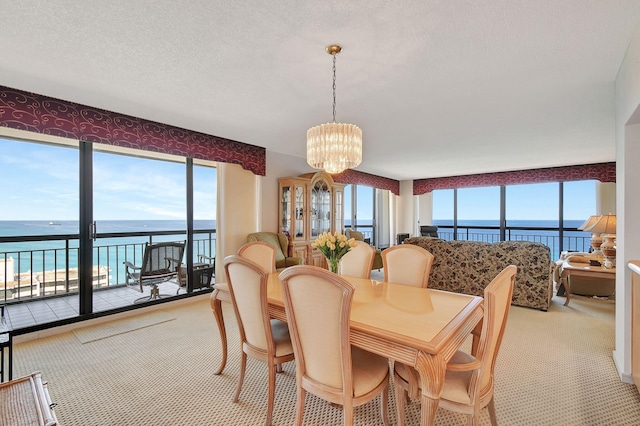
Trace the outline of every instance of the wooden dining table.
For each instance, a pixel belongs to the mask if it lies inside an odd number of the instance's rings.
[[[421,425],[433,425],[445,378],[446,364],[483,318],[483,301],[481,297],[345,276],[346,280],[356,287],[352,303],[350,323],[350,340],[352,345],[414,367],[420,375],[421,387]],[[227,341],[221,302],[231,302],[227,283],[216,283],[210,299],[211,306],[219,328],[222,347],[222,358],[216,374],[220,374],[225,368],[227,357]],[[271,273],[268,280],[268,304],[271,317],[287,322],[284,305],[282,288],[278,273]]]

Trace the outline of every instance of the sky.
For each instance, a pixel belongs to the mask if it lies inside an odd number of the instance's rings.
[[[2,189],[2,207],[0,211],[0,220],[77,220],[79,208],[78,150],[73,148],[6,140],[0,138],[0,182]],[[186,220],[186,180],[184,163],[175,163],[100,152],[94,152],[94,220]],[[196,166],[194,170],[194,220],[211,220],[216,218],[217,183],[215,168]]]
[[[0,182],[2,189],[2,207],[0,211],[0,220],[78,220],[78,151],[73,148],[0,139]],[[175,163],[100,152],[94,152],[94,220],[185,220],[185,167],[183,163]],[[558,220],[558,183],[507,186],[507,220]],[[458,190],[458,220],[499,220],[499,187],[467,188]],[[216,174],[214,168],[195,166],[194,171],[194,220],[216,219]],[[595,212],[595,181],[565,182],[564,195],[565,199],[564,220],[584,220]],[[453,190],[434,191],[433,220],[450,220],[453,216]],[[359,220],[371,219],[373,203],[358,202],[358,213]],[[371,188],[359,186],[358,201],[371,200],[373,192]],[[350,209],[346,205],[345,216],[349,215]]]
[[[558,220],[559,212],[558,202],[559,183],[543,183],[541,184],[513,185],[506,187],[506,220]],[[500,187],[483,187],[458,189],[458,220],[500,220]],[[590,216],[596,214],[595,181],[586,181],[564,182],[564,208],[563,214],[564,220],[585,220]],[[435,190],[433,194],[433,220],[451,220],[453,216],[453,190]]]

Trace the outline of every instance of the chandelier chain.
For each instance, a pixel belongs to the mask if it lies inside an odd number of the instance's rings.
[[[333,54],[333,106],[333,123],[337,122],[336,121],[336,54]]]

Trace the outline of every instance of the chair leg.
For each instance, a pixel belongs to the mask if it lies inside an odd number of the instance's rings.
[[[282,373],[283,369],[282,364],[276,364],[276,372],[278,373]]]
[[[480,426],[479,416],[479,410],[476,405],[473,410],[473,414],[468,415],[467,420],[468,418],[468,425],[471,426]]]
[[[344,400],[343,408],[344,426],[353,426],[354,410],[353,404],[353,400],[350,398],[348,398]]]
[[[397,416],[397,422],[398,426],[404,426],[405,418],[405,406],[407,395],[406,391],[401,385],[397,383],[398,378],[396,376],[395,390],[396,394]]]
[[[300,385],[297,390],[296,409],[295,426],[302,426],[304,412],[305,404],[306,391]]]
[[[496,413],[495,408],[494,399],[492,396],[492,398],[488,404],[488,408],[492,426],[496,426],[498,425]]]
[[[242,352],[240,370],[240,374],[239,376],[237,389],[234,397],[233,402],[237,402],[238,401],[241,390],[243,384],[246,366],[247,357],[246,353]]]
[[[274,364],[268,363],[268,402],[267,409],[266,426],[270,426],[272,418],[274,401],[275,392],[276,376],[276,367]]]
[[[389,389],[388,385],[383,391],[381,397],[381,415],[383,422],[384,426],[389,426],[388,409]]]

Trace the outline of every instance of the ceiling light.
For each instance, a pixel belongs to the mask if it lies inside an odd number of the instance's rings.
[[[339,173],[349,168],[357,167],[362,162],[362,131],[357,125],[342,123],[336,123],[336,55],[343,49],[337,45],[329,45],[325,50],[333,56],[333,122],[319,125],[311,128],[307,131],[307,162],[311,167],[324,170],[328,173],[333,174]]]

